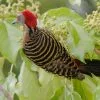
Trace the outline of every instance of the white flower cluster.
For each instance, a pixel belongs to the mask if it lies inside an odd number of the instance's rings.
[[[87,16],[87,17],[84,22],[85,29],[89,30],[87,31],[95,30],[93,31],[97,34],[96,35],[100,36],[100,3],[98,3],[97,6],[97,10],[92,12],[92,14],[88,15]]]
[[[7,0],[7,3],[5,4],[1,4],[0,7],[0,19],[4,19],[3,20],[9,17],[13,17],[16,16],[17,13],[25,9],[31,10],[32,11],[38,14],[39,16],[39,12],[40,2],[37,1],[33,2],[33,0],[17,0],[17,2],[15,2],[12,0]]]

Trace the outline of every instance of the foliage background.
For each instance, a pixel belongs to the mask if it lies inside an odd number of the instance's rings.
[[[98,9],[96,10],[96,14],[93,13],[89,15],[85,19],[70,9],[64,7],[58,8],[58,7],[62,6],[66,6],[65,4],[65,0],[60,0],[59,2],[56,0],[49,3],[45,0],[40,0],[40,2],[36,1],[28,0],[18,0],[20,1],[14,0],[16,1],[10,0],[3,0],[2,2],[1,0],[0,11],[0,100],[99,100],[100,96],[100,78],[93,75],[93,78],[86,76],[85,80],[81,81],[72,79],[70,80],[66,79],[66,78],[51,74],[46,72],[37,66],[27,59],[25,55],[23,54],[22,49],[21,39],[23,35],[22,27],[20,27],[20,25],[13,26],[11,23],[15,17],[17,13],[21,11],[26,8],[31,10],[37,13],[39,17],[39,27],[43,27],[47,28],[52,31],[55,36],[69,52],[70,54],[71,55],[84,62],[84,58],[92,59],[96,59],[100,60],[100,54],[98,54],[94,52],[94,47],[96,50],[100,49],[100,29],[96,30],[99,26],[98,21],[99,19],[93,21],[97,22],[95,26],[91,28],[91,25],[95,25],[94,24],[92,20],[96,15],[96,18],[100,18],[100,14],[99,10],[100,6],[98,4]],[[53,9],[49,10],[47,10],[54,7],[58,9]],[[74,3],[76,1],[70,0],[70,2]],[[42,11],[40,11],[41,7],[43,7]],[[46,3],[43,6],[42,3]],[[42,12],[46,12],[44,13],[42,15]],[[79,6],[80,2],[78,2]],[[56,6],[54,5],[57,4]]]

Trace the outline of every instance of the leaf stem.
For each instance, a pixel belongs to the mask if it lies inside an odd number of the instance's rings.
[[[14,67],[13,63],[11,66],[10,73],[12,73],[13,69],[13,65]]]

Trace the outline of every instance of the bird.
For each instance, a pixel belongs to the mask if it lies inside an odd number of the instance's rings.
[[[34,63],[42,68],[48,72],[50,72],[59,76],[63,76],[69,79],[76,79],[81,80],[85,79],[85,74],[92,76],[92,74],[97,75],[95,76],[100,76],[100,61],[95,59],[91,61],[88,59],[85,60],[86,63],[84,63],[75,58],[71,57],[71,56],[65,48],[55,37],[51,31],[45,28],[39,27],[38,28],[37,22],[38,18],[36,14],[26,9],[27,10],[25,10],[21,12],[17,15],[16,20],[13,21],[13,24],[17,23],[21,23],[24,27],[25,31],[24,30],[23,43],[22,49],[24,53],[27,57],[29,59]]]

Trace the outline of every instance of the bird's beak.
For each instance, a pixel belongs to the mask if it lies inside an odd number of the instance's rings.
[[[16,19],[11,23],[14,24],[18,23],[17,19]]]

